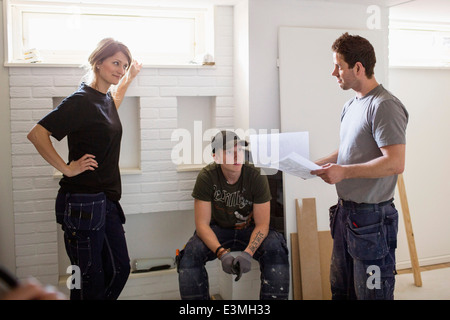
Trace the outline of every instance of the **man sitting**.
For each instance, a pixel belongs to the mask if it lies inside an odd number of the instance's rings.
[[[200,171],[193,191],[196,231],[179,255],[179,286],[182,299],[209,299],[209,291],[208,276],[205,267],[206,262],[219,258],[226,273],[237,275],[238,280],[243,273],[250,271],[252,258],[260,262],[261,282],[260,299],[287,299],[289,292],[289,268],[288,251],[284,237],[276,231],[269,229],[270,217],[270,203],[271,197],[267,177],[251,164],[245,161],[245,147],[248,143],[230,131],[220,131],[212,140],[211,144],[214,161]],[[232,256],[229,251],[242,251],[237,257]]]

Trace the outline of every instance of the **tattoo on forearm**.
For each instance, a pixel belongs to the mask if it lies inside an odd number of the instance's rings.
[[[249,249],[253,252],[251,253],[255,253],[258,248],[265,237],[265,236],[262,232],[258,231],[251,243],[249,247]]]

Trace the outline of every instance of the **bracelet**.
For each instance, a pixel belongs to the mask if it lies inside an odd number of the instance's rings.
[[[218,260],[219,259],[225,254],[230,252],[232,250],[228,249],[222,248],[224,250],[221,250],[217,256]]]
[[[223,249],[223,246],[221,245],[216,249],[215,253],[216,257],[220,249]]]

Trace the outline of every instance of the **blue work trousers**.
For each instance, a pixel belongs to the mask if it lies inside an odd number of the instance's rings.
[[[370,300],[393,300],[396,270],[395,265],[395,250],[397,246],[398,214],[392,200],[379,204],[360,204],[339,200],[338,204],[330,208],[330,227],[332,236],[334,240],[330,271],[330,276],[332,299],[338,300],[347,299]]]
[[[74,278],[77,274],[73,273],[73,282],[70,294],[70,300],[114,300],[118,298],[130,274],[130,263],[123,225],[123,212],[119,203],[111,201],[103,193],[95,194],[70,194],[58,193],[56,201],[56,212],[57,222],[61,224],[64,231],[65,248],[72,264],[79,267],[81,282]]]
[[[288,251],[283,235],[274,230],[270,230],[268,235],[252,257],[259,262],[261,274],[261,279],[260,300],[270,300],[275,299],[284,300],[288,298],[290,281]],[[179,274],[179,286],[181,298],[188,300],[205,300],[210,299],[208,276],[205,266],[206,262],[216,259],[215,253],[210,250],[198,236],[195,232],[184,248],[180,253]],[[243,251],[248,246],[254,226],[250,226],[243,229],[234,229],[222,228],[217,225],[211,225],[211,227],[223,247],[228,248],[232,251]]]

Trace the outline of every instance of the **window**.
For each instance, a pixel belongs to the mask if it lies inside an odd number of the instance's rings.
[[[33,62],[33,59],[25,60],[24,53],[32,49],[39,56],[34,59],[44,63],[57,64],[85,64],[88,56],[100,40],[106,37],[111,37],[122,42],[129,47],[134,57],[147,65],[176,64],[188,64],[207,53],[213,54],[212,49],[212,7],[196,8],[168,8],[131,5],[135,2],[123,0],[123,5],[118,4],[110,5],[89,3],[63,2],[28,1],[9,0],[5,7],[7,11],[8,63]]]
[[[450,26],[446,25],[438,25],[398,22],[392,22],[389,33],[389,56],[390,66],[419,67],[450,67]]]

